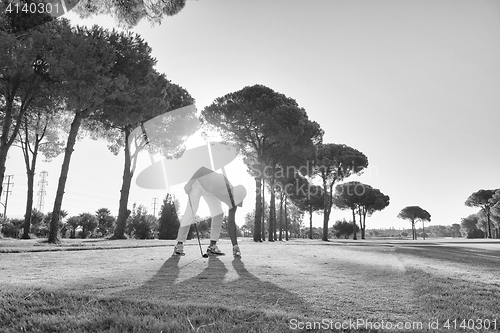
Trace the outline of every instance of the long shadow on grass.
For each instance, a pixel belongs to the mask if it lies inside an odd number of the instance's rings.
[[[300,316],[307,315],[313,315],[311,304],[308,305],[306,301],[286,289],[270,282],[261,280],[247,270],[242,260],[236,257],[231,263],[234,271],[226,277],[229,271],[219,258],[210,256],[208,260],[208,265],[198,275],[182,280],[181,270],[188,269],[192,262],[180,266],[180,257],[172,257],[167,260],[155,275],[138,288],[121,292],[116,296],[139,300],[138,299],[190,305],[215,306],[221,306],[230,308],[255,310]]]
[[[477,249],[464,247],[453,247],[429,245],[411,245],[413,246],[396,247],[395,251],[402,254],[426,258],[437,259],[460,263],[473,266],[484,267],[482,266],[497,267],[500,263],[500,250]]]

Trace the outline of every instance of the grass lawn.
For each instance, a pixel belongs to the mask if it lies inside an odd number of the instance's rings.
[[[100,239],[93,238],[85,239],[62,239],[59,244],[50,244],[42,239],[33,239],[25,240],[6,238],[0,239],[0,253],[12,253],[35,252],[62,251],[75,251],[84,250],[132,248],[137,247],[152,247],[161,246],[163,247],[172,242],[162,240],[139,240],[131,239],[115,241],[102,238]]]
[[[171,257],[174,241],[124,241],[68,240],[57,246],[39,243],[34,240],[25,241],[1,239],[0,247],[0,332],[285,332],[296,331],[327,332],[402,332],[432,332],[500,331],[498,304],[500,297],[500,243],[492,241],[477,242],[448,240],[406,241],[401,240],[347,241],[324,242],[309,240],[293,240],[288,242],[258,243],[245,239],[240,242],[243,256],[240,260],[229,256],[202,258],[196,240],[187,242],[184,257]],[[220,240],[220,249],[229,252],[231,247],[227,240]],[[204,240],[204,249],[209,242]]]

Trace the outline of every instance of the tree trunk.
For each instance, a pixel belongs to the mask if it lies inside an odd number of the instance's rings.
[[[324,241],[328,241],[328,232],[329,212],[328,212],[324,214],[323,229],[323,235],[322,240]],[[325,207],[325,211],[327,210]]]
[[[324,212],[323,231],[323,235],[322,240],[324,241],[328,241],[328,227],[329,217],[331,209],[331,206],[329,206],[328,197],[328,193],[327,189],[326,180],[323,181],[324,193]]]
[[[490,238],[491,240],[492,236],[491,226],[490,217],[490,212],[488,209],[487,213],[487,217],[488,233],[488,238]]]
[[[76,141],[77,136],[82,120],[89,112],[88,110],[76,113],[70,128],[66,148],[58,184],[55,201],[49,228],[49,234],[48,243],[55,243],[59,242],[58,233],[60,215],[64,192],[68,174],[71,157]]]
[[[313,233],[312,218],[313,208],[312,210],[312,205],[310,205],[309,208],[310,219],[309,223],[310,221],[309,232],[309,239],[313,239]]]
[[[283,234],[282,236],[283,230],[283,225],[282,221],[283,217],[283,194],[281,191],[280,196],[280,208],[279,225],[279,241],[282,241],[283,239]]]
[[[129,215],[129,211],[127,208],[130,189],[131,181],[133,174],[131,167],[131,162],[128,138],[130,131],[128,128],[123,129],[123,133],[125,137],[125,146],[124,150],[125,156],[124,166],[122,180],[122,186],[120,191],[119,208],[118,215],[114,232],[112,239],[126,239],[125,234],[126,223]]]
[[[367,212],[365,209],[363,212],[363,220],[362,222],[363,226],[361,230],[361,234],[363,241],[365,238],[366,231],[365,233],[366,227],[366,216]]]
[[[360,207],[358,207],[358,212],[360,225],[361,237],[363,240],[364,238],[363,221],[362,216],[362,208]]]
[[[27,110],[38,87],[36,83],[37,75],[34,75],[32,83],[31,81],[30,89],[22,99],[21,105],[16,115],[13,115],[13,108],[16,91],[19,86],[17,83],[16,86],[13,90],[5,89],[5,98],[3,110],[2,127],[2,134],[0,137],[0,198],[3,191],[3,183],[5,175],[7,155],[10,148],[18,135],[22,120]],[[15,118],[15,125],[12,129],[12,118]]]
[[[5,165],[6,163],[7,157],[8,147],[1,146],[0,149],[0,197],[3,192],[3,183],[5,175],[6,169]]]
[[[254,227],[253,238],[255,242],[261,242],[261,233],[261,229],[262,211],[262,207],[261,186],[261,180],[260,176],[256,177],[255,176],[256,189],[256,193],[255,214]]]
[[[353,240],[357,240],[356,223],[356,218],[355,209],[352,209],[353,219]]]
[[[270,196],[271,194],[270,201],[269,222],[269,233],[268,238],[270,242],[274,242],[275,240],[275,203],[274,182],[274,167],[273,169],[273,175],[271,175],[270,182]]]
[[[8,143],[8,136],[12,122],[11,118],[12,116],[13,96],[6,96],[5,105],[4,116],[2,120],[2,134],[0,137],[0,197],[3,192],[3,183],[5,175],[6,169],[6,163],[8,151],[10,147]],[[8,90],[6,89],[7,94],[10,95]]]
[[[29,235],[33,205],[34,188],[35,164],[36,158],[34,155],[33,160],[32,168],[27,170],[27,181],[28,185],[27,196],[27,200],[25,214],[25,218],[23,228],[23,232],[22,239],[30,239]]]
[[[265,218],[265,178],[262,178],[262,192],[261,190],[262,198],[262,203],[261,207],[262,211],[261,216],[261,241],[265,241],[266,237]]]
[[[34,186],[34,181],[38,151],[41,138],[39,139],[37,134],[35,139],[32,158],[30,163],[29,158],[29,153],[28,134],[26,134],[26,140],[24,144],[23,151],[25,161],[27,176],[28,187],[27,192],[27,200],[25,214],[25,219],[23,227],[23,232],[22,239],[29,239],[29,233],[30,229],[33,206]]]
[[[275,205],[273,215],[274,223],[273,221],[274,238],[272,238],[276,241],[278,238],[277,232],[278,228],[277,223],[277,208],[275,203]]]
[[[424,225],[424,221],[422,221],[423,232],[422,235],[424,241],[425,239],[425,232]]]
[[[287,206],[287,201],[285,196],[284,206],[285,222],[285,240],[288,241],[289,239],[288,223]]]

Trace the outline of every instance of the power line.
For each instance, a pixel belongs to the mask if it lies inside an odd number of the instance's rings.
[[[85,185],[77,182],[71,181],[68,180],[66,184],[70,188],[75,188],[79,190],[85,191],[89,190],[87,191],[94,193],[96,192],[96,185],[89,185],[87,182]],[[114,196],[119,195],[119,191],[117,190],[112,190],[107,187],[109,186],[103,186],[105,185],[97,184],[102,186],[97,189],[99,193],[103,194],[104,193],[108,193],[113,195]]]

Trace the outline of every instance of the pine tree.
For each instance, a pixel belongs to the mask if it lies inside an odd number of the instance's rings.
[[[164,200],[160,210],[159,227],[159,239],[176,239],[178,230],[180,225],[179,218],[177,213],[176,204],[176,200],[171,194],[167,194]],[[178,201],[177,204],[178,207]]]

